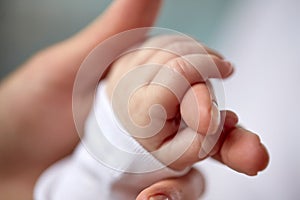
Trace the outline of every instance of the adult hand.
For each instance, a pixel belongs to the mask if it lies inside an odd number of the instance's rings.
[[[60,43],[41,51],[34,56],[16,71],[4,80],[2,82],[0,86],[0,189],[1,199],[32,199],[32,193],[34,184],[41,172],[51,164],[69,154],[78,143],[79,139],[74,123],[72,112],[72,93],[75,77],[81,63],[91,50],[98,44],[109,37],[126,30],[139,27],[151,26],[154,22],[159,10],[161,4],[161,0],[155,0],[151,1],[145,0],[119,0],[114,2],[106,12],[92,23],[86,28],[74,36]]]
[[[151,26],[154,22],[161,4],[161,0],[118,0],[100,17],[85,29],[74,36],[64,41],[38,53],[2,82],[0,86],[0,189],[1,199],[32,199],[32,193],[35,182],[42,171],[47,167],[70,153],[79,141],[78,135],[74,123],[72,111],[72,93],[75,77],[80,65],[89,52],[98,44],[113,35],[126,30],[139,27]],[[138,199],[147,198],[156,194],[164,194],[170,197],[176,197],[183,199],[195,199],[202,193],[203,185],[194,183],[202,183],[203,178],[193,169],[188,175],[179,179],[164,180],[149,187],[140,194]],[[244,167],[240,165],[239,160],[232,162],[232,152],[238,152],[239,147],[243,146],[246,152],[245,131],[240,128],[229,132],[229,138],[223,145],[221,149],[214,157],[239,171],[245,171]],[[249,162],[255,159],[261,168],[267,159],[256,159],[258,154],[254,153]]]

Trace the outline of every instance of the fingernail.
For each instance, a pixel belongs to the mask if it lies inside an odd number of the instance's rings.
[[[224,60],[225,65],[228,67],[230,67],[231,66],[231,62]]]
[[[235,126],[238,122],[238,120],[237,116],[233,115],[228,115],[225,117],[227,117],[225,126],[230,128]]]
[[[171,200],[171,199],[164,195],[157,195],[150,197],[149,200]]]
[[[233,67],[232,63],[228,61],[224,61],[224,64],[228,69],[227,73],[224,75],[227,76],[232,73],[233,69]]]
[[[201,148],[199,154],[198,155],[199,159],[204,159],[207,155],[208,157],[208,153],[203,149],[205,148]]]
[[[199,159],[203,159],[208,156],[209,153],[213,148],[217,141],[220,134],[217,133],[220,133],[221,113],[218,108],[217,102],[213,100],[212,102],[211,113],[211,120],[208,129],[207,134],[202,142],[201,147],[201,148],[198,155]]]
[[[211,120],[208,130],[208,134],[216,134],[219,128],[221,120],[220,111],[219,111],[217,103],[214,101],[212,102],[211,113]]]

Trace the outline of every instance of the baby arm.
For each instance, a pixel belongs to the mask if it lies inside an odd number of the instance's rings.
[[[95,103],[87,120],[82,144],[79,145],[73,155],[55,166],[43,175],[36,191],[39,197],[39,191],[45,191],[42,185],[51,184],[55,186],[51,189],[53,199],[132,199],[144,188],[160,180],[184,175],[193,164],[209,156],[214,156],[218,159],[216,154],[219,150],[225,138],[217,132],[233,128],[237,122],[237,118],[235,114],[229,111],[220,112],[217,106],[214,95],[210,87],[206,82],[210,78],[227,78],[232,72],[232,66],[217,53],[201,45],[191,38],[179,36],[161,36],[149,39],[143,43],[138,51],[132,51],[122,56],[113,63],[105,81],[100,82],[97,92]],[[233,163],[231,167],[245,173],[238,163]],[[53,170],[58,179],[47,178]],[[207,137],[214,138],[208,144],[204,142]],[[48,179],[48,183],[43,184],[43,176]],[[253,171],[257,172],[260,168]]]

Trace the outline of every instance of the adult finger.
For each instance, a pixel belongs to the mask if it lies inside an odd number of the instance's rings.
[[[155,0],[151,1],[145,0],[117,0],[106,10],[104,14],[99,17],[93,22],[79,33],[67,40],[43,51],[36,55],[34,60],[39,61],[45,65],[45,61],[51,61],[51,67],[55,74],[72,78],[66,80],[73,83],[73,80],[78,69],[83,60],[94,47],[111,36],[127,30],[135,28],[152,26],[155,21],[157,15],[161,4],[161,0]],[[124,16],[126,16],[126,20],[124,20]]]
[[[195,169],[192,169],[188,174],[183,177],[164,180],[157,183],[147,188],[140,193],[136,199],[137,200],[178,200],[186,199],[191,200],[197,200],[203,194],[205,187],[204,177],[202,176],[200,172]]]
[[[192,165],[197,162],[204,159],[209,156],[218,152],[223,141],[226,136],[225,133],[209,135],[203,135],[198,133],[189,127],[180,130],[174,137],[167,141],[162,145],[158,151],[152,152],[154,156],[173,169],[180,170]],[[230,111],[222,111],[221,116],[224,120],[224,127],[231,127],[235,125],[234,123],[237,123],[237,116]],[[231,113],[226,116],[226,112]]]
[[[33,71],[41,70],[45,72],[43,79],[47,82],[53,83],[61,88],[66,88],[70,100],[73,93],[74,102],[73,109],[76,114],[74,118],[78,130],[83,130],[83,122],[89,112],[96,86],[101,76],[102,72],[108,65],[110,58],[115,58],[124,50],[144,38],[147,29],[143,29],[132,35],[131,32],[124,34],[119,41],[105,39],[114,36],[120,32],[139,27],[151,26],[154,22],[161,4],[160,0],[149,1],[145,0],[138,1],[134,0],[117,0],[108,8],[106,12],[85,29],[70,39],[40,53],[35,56],[37,62],[32,62],[30,66]],[[98,55],[96,61],[92,55],[83,64],[84,59],[99,43],[104,44],[104,47],[96,49],[93,53]],[[123,19],[126,15],[126,20]],[[78,70],[81,70],[78,74]],[[80,69],[78,68],[84,66]],[[73,87],[74,90],[72,94]]]
[[[213,157],[233,169],[239,172],[247,174],[252,176],[265,169],[268,164],[269,160],[269,156],[267,151],[263,144],[261,143],[260,138],[256,134],[242,128],[239,127],[232,129],[228,132],[224,141],[218,153],[215,155]]]
[[[161,0],[155,0],[151,1],[145,0],[117,0],[107,9],[103,15],[98,18],[85,29],[73,38],[74,40],[71,42],[77,42],[82,44],[81,48],[85,48],[89,51],[96,45],[111,36],[124,31],[135,28],[152,26],[156,18],[161,4]],[[127,17],[124,19],[125,15]]]

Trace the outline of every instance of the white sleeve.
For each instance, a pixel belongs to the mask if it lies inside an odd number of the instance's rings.
[[[45,171],[39,179],[36,185],[34,195],[36,200],[62,200],[66,199],[79,200],[110,199],[123,200],[134,199],[138,195],[140,191],[158,181],[163,179],[182,176],[190,170],[188,169],[181,171],[175,171],[165,166],[161,163],[148,152],[135,140],[126,133],[116,124],[116,120],[105,91],[105,82],[99,84],[94,106],[86,122],[85,130],[85,134],[81,142],[71,156],[55,164]]]

